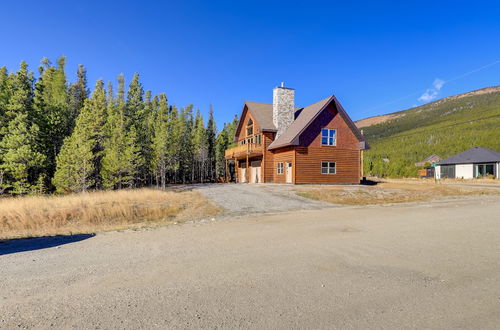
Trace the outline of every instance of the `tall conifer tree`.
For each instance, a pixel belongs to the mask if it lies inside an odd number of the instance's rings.
[[[101,184],[100,169],[100,161],[102,157],[103,144],[104,136],[103,127],[105,120],[107,105],[106,94],[103,85],[103,81],[99,80],[96,84],[95,88],[90,99],[86,100],[83,108],[77,119],[75,128],[71,136],[64,141],[63,147],[57,158],[57,167],[53,179],[53,183],[59,192],[81,191],[85,191],[90,188],[100,188]]]

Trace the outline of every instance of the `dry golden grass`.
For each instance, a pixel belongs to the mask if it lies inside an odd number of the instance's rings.
[[[496,189],[486,189],[479,187],[463,187],[439,184],[432,181],[425,181],[399,180],[396,182],[381,182],[374,186],[316,186],[302,187],[296,190],[297,195],[309,198],[333,203],[355,205],[385,204],[432,200],[441,197],[452,196],[500,194],[500,190]]]
[[[106,191],[57,196],[25,197],[0,199],[0,239],[84,233],[91,233],[99,231],[156,226],[198,217],[218,214],[219,209],[198,193],[193,191],[165,191],[149,189],[138,189],[136,190]]]

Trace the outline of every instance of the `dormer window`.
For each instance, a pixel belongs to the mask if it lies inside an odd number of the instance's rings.
[[[252,119],[249,119],[247,123],[247,136],[253,135],[253,123]]]

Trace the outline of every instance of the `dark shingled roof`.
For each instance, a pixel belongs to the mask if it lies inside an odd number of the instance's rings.
[[[304,108],[300,113],[295,120],[285,132],[269,145],[268,149],[271,150],[286,146],[299,145],[299,136],[328,105],[333,102],[339,114],[345,121],[357,138],[360,143],[360,149],[369,149],[369,147],[360,131],[345,111],[334,95],[333,95],[326,98]]]
[[[475,163],[479,163],[500,162],[500,152],[495,151],[480,147],[475,147],[458,154],[445,159],[438,163],[440,165],[466,164]]]

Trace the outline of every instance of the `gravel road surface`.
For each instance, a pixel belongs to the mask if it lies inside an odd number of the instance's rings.
[[[301,197],[295,194],[292,189],[297,186],[281,184],[209,184],[205,185],[197,185],[195,189],[220,206],[231,215],[246,215],[260,213],[271,213],[309,209],[330,208],[334,205]]]
[[[403,205],[334,208],[288,212],[222,221],[176,225],[151,230],[102,233],[92,236],[0,242],[0,329],[28,328],[129,329],[245,328],[377,329],[499,329],[500,319],[500,196],[482,196]]]

